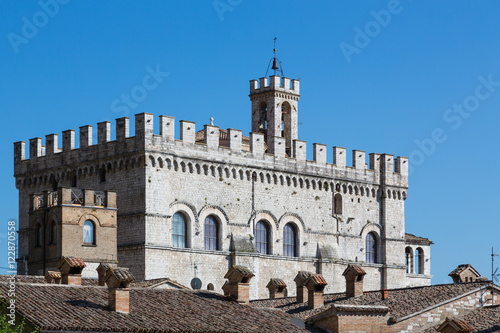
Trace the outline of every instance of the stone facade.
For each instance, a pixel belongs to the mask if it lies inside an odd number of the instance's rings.
[[[328,293],[345,291],[343,273],[349,263],[360,265],[367,274],[364,278],[364,290],[373,290],[430,284],[430,244],[422,245],[424,264],[422,272],[407,275],[405,264],[405,231],[404,208],[408,187],[408,159],[387,154],[370,154],[367,165],[365,151],[353,150],[353,166],[346,165],[346,148],[333,147],[333,163],[327,162],[327,145],[317,143],[313,145],[313,161],[306,158],[306,142],[298,139],[298,117],[299,81],[273,77],[250,81],[250,98],[252,102],[252,134],[244,138],[242,131],[233,129],[223,130],[211,124],[204,127],[200,141],[195,122],[181,121],[179,139],[175,136],[175,118],[167,116],[159,116],[159,134],[154,133],[153,114],[145,113],[135,115],[135,136],[129,136],[129,118],[116,119],[116,140],[111,141],[110,122],[98,123],[98,143],[92,143],[92,126],[80,126],[80,148],[75,148],[75,130],[63,131],[62,148],[58,147],[58,134],[47,135],[44,146],[41,138],[30,139],[28,159],[25,155],[25,142],[14,143],[14,157],[16,185],[19,190],[19,260],[32,260],[29,250],[29,237],[34,231],[29,222],[30,195],[37,194],[63,186],[93,189],[97,191],[117,191],[117,241],[119,266],[128,267],[137,279],[171,277],[188,286],[199,280],[203,289],[210,283],[219,292],[224,284],[224,275],[232,265],[244,265],[256,274],[250,289],[250,299],[269,297],[266,286],[270,278],[281,278],[288,285],[294,285],[293,280],[299,270],[322,274],[328,284],[324,291]],[[183,220],[182,242],[174,230],[175,218]],[[265,228],[265,245],[259,238]],[[19,273],[24,274],[23,265],[19,265]]]

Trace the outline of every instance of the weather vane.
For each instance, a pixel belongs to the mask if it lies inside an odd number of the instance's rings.
[[[265,76],[267,77],[269,69],[269,67],[271,64],[272,61],[272,65],[271,69],[274,71],[274,75],[276,75],[278,69],[280,72],[282,77],[284,77],[283,70],[282,71],[281,61],[278,61],[280,60],[276,58],[276,45],[277,37],[275,37],[274,40],[273,57],[270,61],[267,68]]]

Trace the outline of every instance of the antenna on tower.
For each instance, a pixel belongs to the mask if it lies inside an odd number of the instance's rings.
[[[494,248],[492,248],[491,256],[492,258],[492,277],[491,281],[492,285],[496,282],[498,283],[500,274],[496,272],[498,272],[498,266],[495,270],[494,267],[494,258],[496,257],[500,257],[500,254],[497,254],[497,252],[494,252]],[[493,288],[491,289],[492,305],[494,305],[494,297]]]
[[[492,262],[492,277],[491,281],[494,282],[499,282],[500,273],[496,273],[498,272],[498,266],[495,270],[494,267],[494,257],[500,257],[500,254],[495,253],[493,248],[492,247],[492,254],[491,252]]]
[[[277,39],[275,36],[274,40],[273,57],[269,62],[266,72],[265,77],[267,77],[270,65],[271,67],[271,62],[272,62],[272,66],[271,68],[274,72],[274,75],[276,75],[277,70],[279,70],[281,74],[282,77],[284,77],[283,70],[282,71],[281,61],[278,61],[280,60],[276,58],[276,43]]]

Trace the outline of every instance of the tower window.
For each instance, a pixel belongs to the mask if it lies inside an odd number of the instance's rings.
[[[343,208],[342,205],[342,198],[341,194],[337,193],[334,197],[334,213],[338,215],[342,215]]]
[[[423,251],[421,248],[417,248],[417,249],[415,252],[415,273],[418,274],[424,274],[424,256]]]
[[[43,229],[41,223],[37,223],[37,224],[35,227],[35,235],[36,239],[35,242],[35,246],[40,247],[42,246],[43,242]]]
[[[410,274],[413,273],[413,252],[411,247],[406,247],[405,252],[405,259],[406,269],[406,273]]]
[[[183,248],[187,247],[186,244],[186,219],[185,217],[182,213],[178,212],[174,214],[172,222],[172,246],[174,247]]]
[[[93,222],[89,220],[88,220],[84,222],[83,231],[83,243],[86,244],[91,244],[95,245],[95,226]]]
[[[50,227],[50,238],[49,245],[55,245],[57,242],[56,237],[56,222],[54,221],[52,221]]]
[[[106,182],[106,172],[104,168],[100,168],[102,169],[99,169],[99,182],[104,183],[102,182]]]

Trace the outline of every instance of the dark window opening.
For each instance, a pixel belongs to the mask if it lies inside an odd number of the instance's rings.
[[[57,243],[56,236],[56,226],[57,228],[55,221],[52,221],[50,227],[50,240],[49,244],[51,245],[55,245]]]
[[[43,242],[43,229],[41,224],[39,223],[38,223],[35,228],[35,238],[36,236],[35,246],[40,247],[42,246]]]
[[[99,182],[101,183],[106,182],[106,172],[104,168],[100,168],[102,169],[99,169]]]

